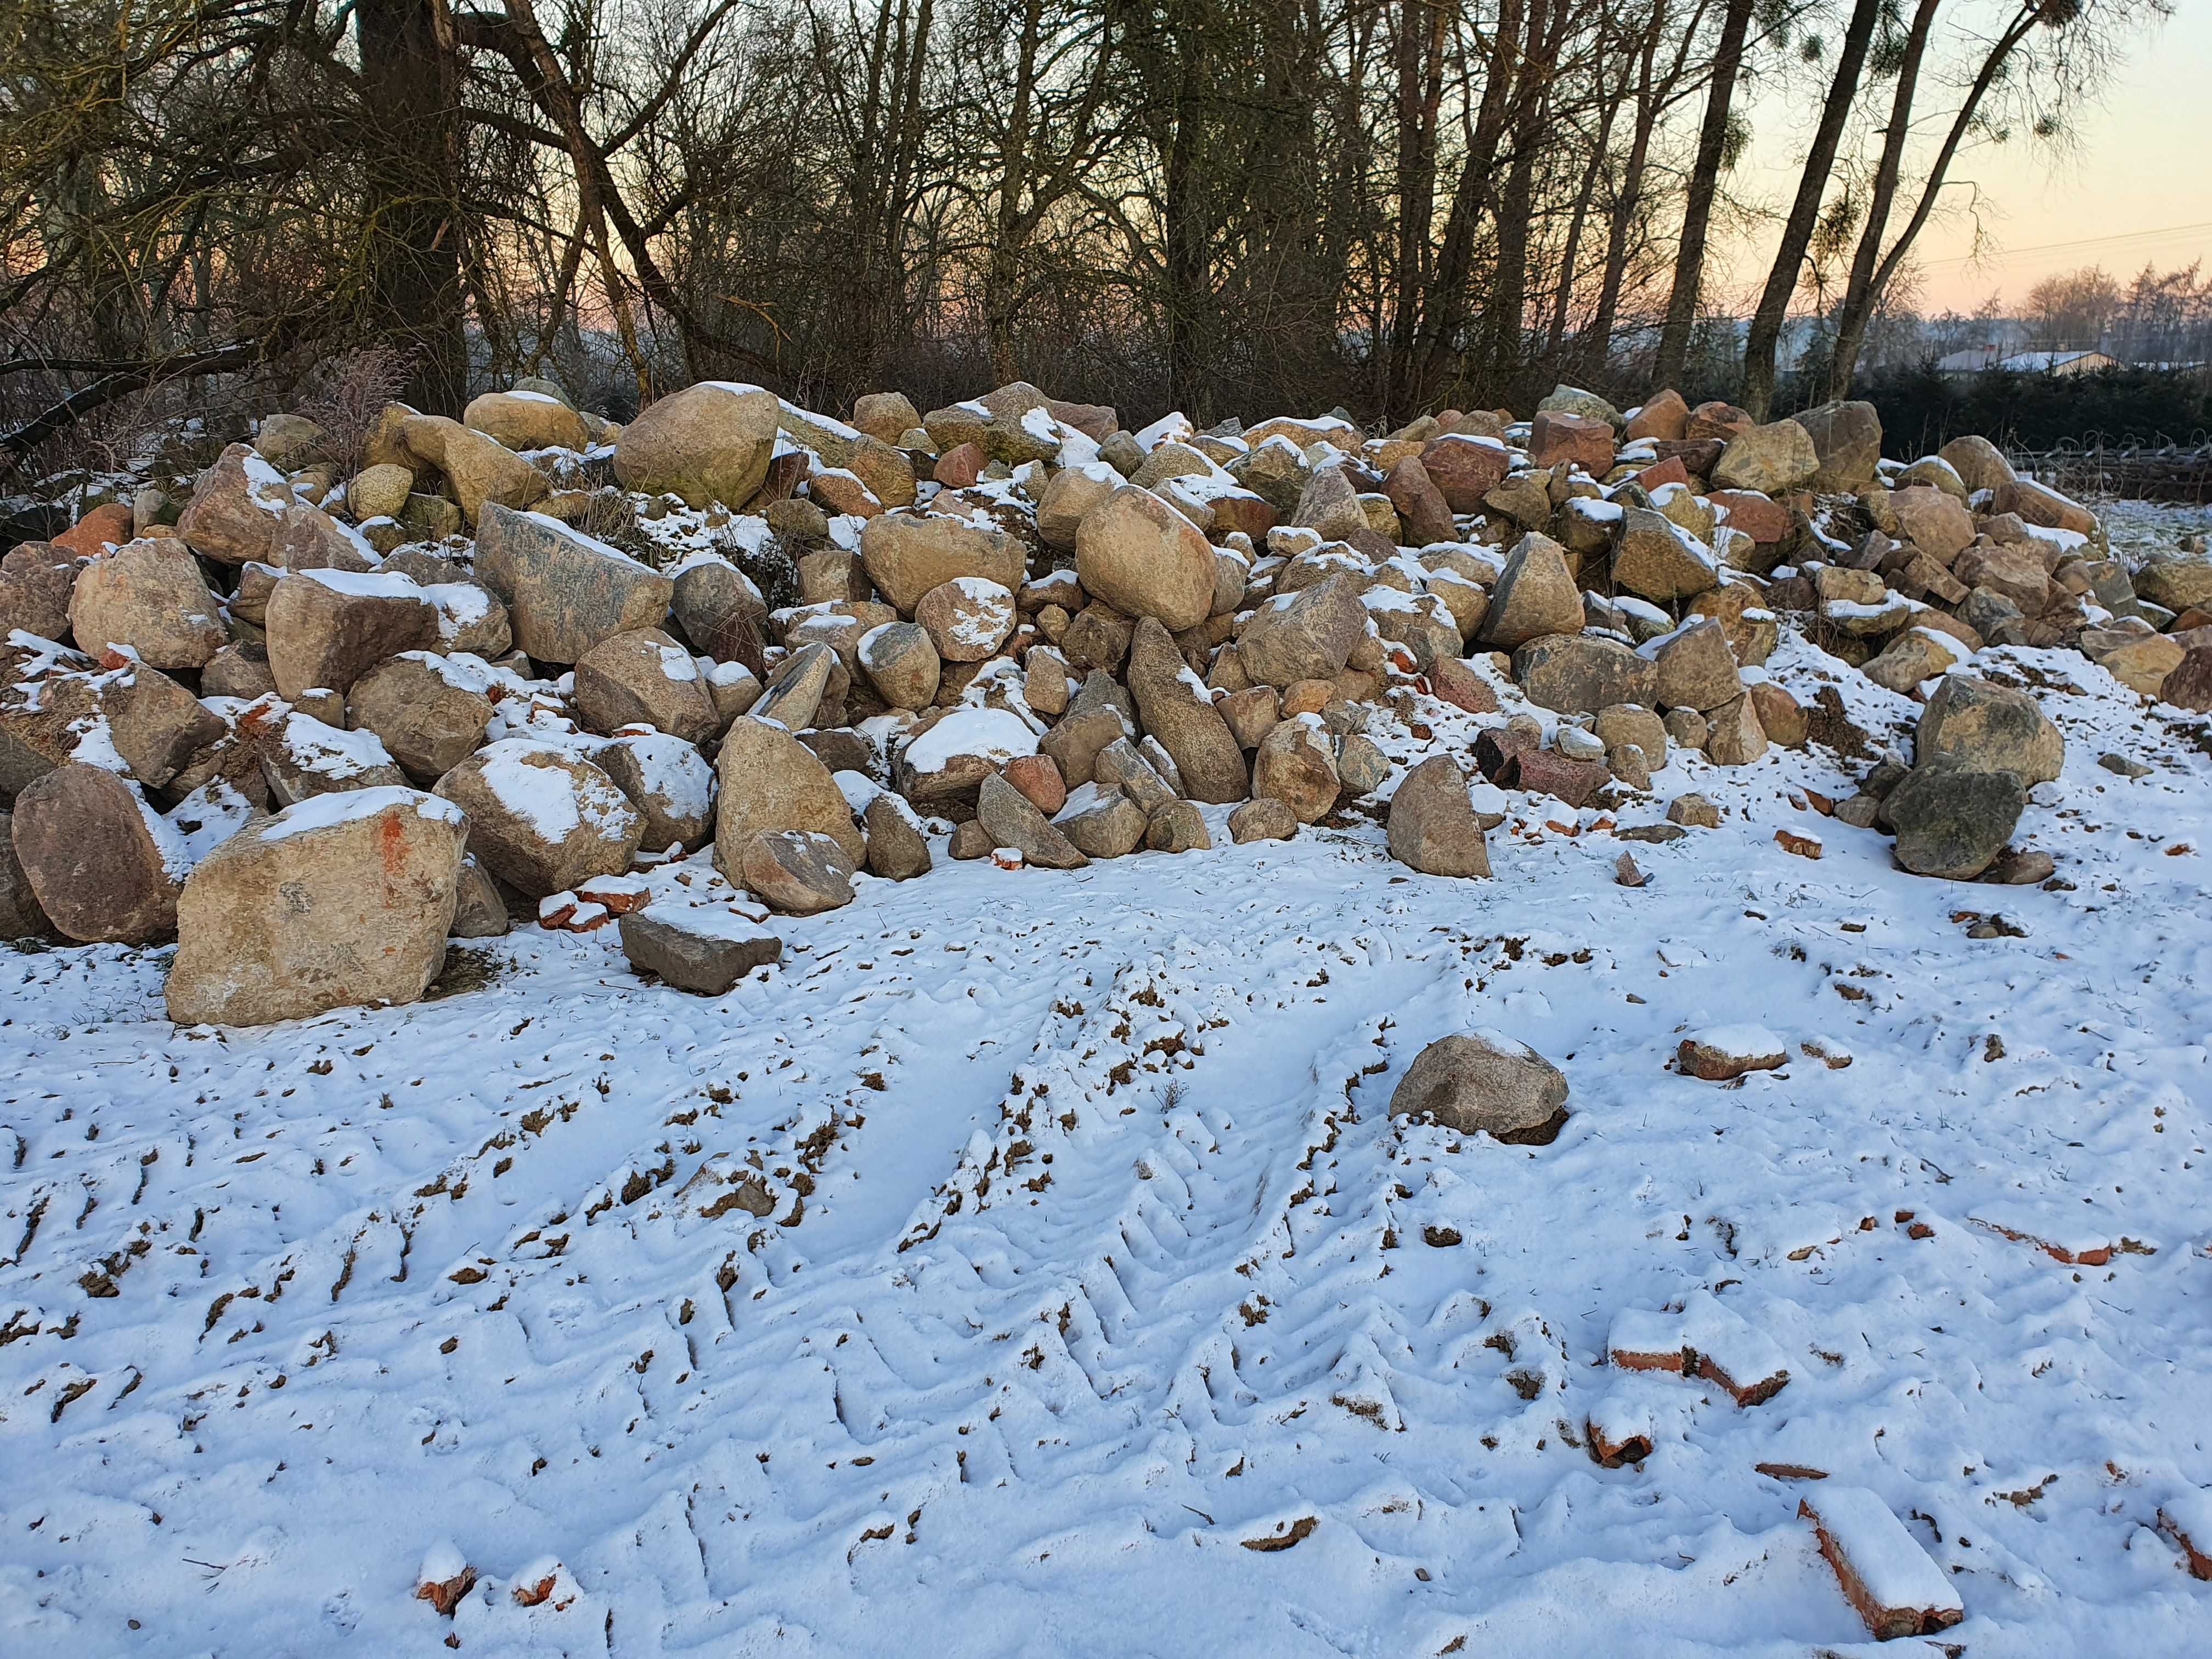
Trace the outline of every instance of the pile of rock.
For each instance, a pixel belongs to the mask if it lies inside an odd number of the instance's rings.
[[[1122,429],[1112,409],[1060,402],[1021,383],[925,415],[897,392],[861,398],[848,424],[744,386],[702,382],[617,428],[537,381],[473,400],[459,422],[392,405],[350,478],[321,459],[313,424],[282,416],[214,459],[181,502],[149,489],[0,563],[0,787],[14,813],[0,864],[0,921],[80,940],[180,941],[169,993],[177,1018],[244,1022],[422,994],[448,935],[502,932],[511,914],[573,928],[615,920],[643,893],[584,889],[708,846],[722,882],[791,915],[849,903],[858,872],[907,880],[931,868],[933,833],[951,857],[1044,867],[1281,836],[1347,811],[1385,821],[1391,854],[1431,876],[1483,877],[1506,790],[1587,808],[1628,800],[1680,749],[1733,767],[1807,739],[1807,711],[1761,672],[1789,612],[1881,684],[1928,697],[1918,768],[1875,777],[1841,815],[1895,830],[1906,868],[1964,877],[1997,862],[2024,788],[2056,773],[2056,733],[1951,668],[1995,638],[2186,655],[2201,620],[2135,595],[2081,508],[2012,473],[1978,440],[1902,468],[1883,460],[1871,409],[1846,404],[1767,425],[1667,392],[1626,413],[1563,386],[1523,424],[1501,412],[1449,410],[1375,438],[1341,416]],[[636,923],[641,964],[713,986],[764,954],[750,921],[714,951]],[[1472,746],[1395,765],[1370,724],[1426,740],[1424,711],[1492,716]],[[639,519],[643,558],[580,529],[611,497]],[[795,591],[774,610],[753,576],[771,549]],[[1498,694],[1510,680],[1533,708],[1504,718]],[[708,533],[656,544],[655,521]]]

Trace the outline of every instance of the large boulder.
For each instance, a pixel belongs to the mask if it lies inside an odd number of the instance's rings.
[[[872,796],[861,815],[867,846],[867,871],[887,880],[905,881],[927,873],[933,866],[931,849],[916,816],[901,798],[885,790]]]
[[[1711,471],[1711,481],[1716,488],[1759,491],[1771,496],[1807,488],[1820,473],[1821,460],[1810,434],[1794,419],[1786,419],[1750,428],[1736,434]]]
[[[2065,740],[2032,696],[1966,674],[1947,674],[1922,711],[1916,734],[1916,766],[1970,772],[2012,772],[2027,787],[2057,779],[2063,765]]]
[[[1142,845],[1149,830],[1150,816],[1143,807],[1121,789],[1087,782],[1072,793],[1054,823],[1072,844],[1090,859],[1111,859],[1127,855]]]
[[[1565,1074],[1534,1050],[1496,1031],[1486,1029],[1437,1039],[1421,1050],[1394,1091],[1389,1109],[1392,1116],[1430,1116],[1443,1127],[1465,1133],[1486,1133],[1507,1142],[1548,1141],[1564,1118],[1569,1088]]]
[[[70,604],[81,561],[66,549],[52,543],[33,542],[18,544],[0,559],[0,640],[18,630],[47,640],[61,641],[69,633]]]
[[[1808,487],[1821,493],[1853,493],[1875,483],[1881,449],[1882,428],[1879,413],[1872,404],[1862,401],[1832,401],[1791,417],[1810,437],[1820,465]]]
[[[32,781],[16,796],[11,826],[12,849],[36,902],[62,934],[81,943],[148,944],[173,938],[176,931],[178,889],[185,873],[186,854],[177,834],[155,814],[133,784],[102,767],[70,761]]]
[[[1027,556],[1022,542],[1005,531],[981,526],[966,519],[914,511],[892,511],[870,518],[860,536],[860,553],[867,577],[901,616],[910,617],[921,596],[942,583],[964,575],[985,578],[1011,590],[1024,585]]]
[[[741,508],[762,488],[775,447],[782,410],[775,395],[753,386],[705,380],[659,399],[623,428],[615,444],[614,473],[626,489],[650,494],[675,494],[696,508],[714,501]]]
[[[2015,471],[2000,449],[1988,439],[1977,434],[1951,439],[1937,451],[1938,458],[1952,468],[1969,492],[1996,489],[2015,480]]]
[[[2033,479],[2017,477],[1996,488],[1990,506],[1996,513],[2016,514],[2028,525],[2061,530],[2084,537],[2095,537],[2099,529],[2098,520],[2089,509],[2053,489]]]
[[[1013,630],[1017,619],[1014,595],[1008,588],[981,577],[956,577],[927,592],[915,606],[915,622],[926,630],[939,659],[955,663],[980,662],[995,654]]]
[[[68,608],[71,630],[80,648],[95,654],[112,647],[129,647],[149,665],[164,670],[202,667],[229,641],[221,606],[185,544],[173,538],[136,540],[91,561],[77,574]]]
[[[216,462],[200,475],[192,495],[178,518],[177,532],[197,553],[221,563],[278,562],[273,554],[283,515],[295,498],[283,473],[249,445],[234,442],[224,449]]]
[[[512,390],[482,393],[469,402],[462,416],[463,425],[488,435],[509,449],[521,452],[554,447],[580,452],[590,445],[592,434],[580,414],[560,399],[536,391]]]
[[[1084,517],[1076,534],[1076,570],[1084,590],[1127,616],[1155,617],[1170,632],[1180,632],[1205,622],[1212,611],[1215,581],[1215,553],[1195,525],[1158,496],[1133,485],[1122,485]]]
[[[633,966],[678,988],[708,996],[722,996],[754,968],[780,963],[782,945],[779,938],[728,907],[658,905],[625,914],[617,921],[623,954]]]
[[[469,757],[482,744],[494,711],[481,677],[428,652],[407,652],[380,664],[355,681],[347,697],[348,725],[374,733],[392,759],[412,781],[429,786]]]
[[[11,814],[0,811],[0,942],[40,937],[52,929],[52,924],[41,908],[13,846]]]
[[[1018,849],[1026,865],[1057,869],[1072,869],[1086,866],[1089,859],[1024,794],[1002,775],[994,774],[982,779],[977,797],[976,820],[990,836],[994,846]]]
[[[1688,410],[1686,401],[1679,392],[1669,386],[1651,397],[1626,419],[1624,435],[1631,441],[1645,439],[1680,441],[1685,437]]]
[[[572,888],[592,876],[626,874],[642,839],[646,821],[603,769],[560,749],[525,738],[506,738],[489,745],[445,775],[435,793],[460,806],[469,817],[468,849],[493,873],[532,900]]]
[[[76,700],[71,692],[88,696],[115,752],[133,778],[150,789],[166,787],[197,753],[225,735],[226,723],[176,681],[143,663],[134,663],[72,683],[58,677],[48,679],[43,702],[59,714]]]
[[[1975,772],[1918,765],[1883,799],[1883,808],[1896,834],[1896,858],[1911,873],[1954,880],[1972,880],[1986,872],[2007,844],[2027,804],[2027,789],[2020,776],[2012,771]]]
[[[470,826],[453,803],[408,788],[379,788],[319,798],[245,826],[198,864],[185,884],[178,910],[179,945],[165,987],[169,1016],[181,1024],[255,1025],[308,1017],[338,1006],[405,1004],[418,1000],[442,969]]]
[[[777,666],[748,712],[756,719],[776,723],[789,731],[801,731],[813,726],[834,672],[839,665],[839,653],[830,644],[819,641],[801,646]]]
[[[1529,641],[1513,654],[1514,678],[1532,703],[1561,713],[1594,713],[1613,705],[1627,703],[1654,706],[1657,696],[1657,672],[1654,665],[1620,641],[1593,635],[1555,635]]]
[[[1493,438],[1454,433],[1432,437],[1423,445],[1419,458],[1428,478],[1454,514],[1481,511],[1485,496],[1504,481],[1510,469],[1510,456],[1504,443]]]
[[[819,832],[836,839],[850,866],[859,867],[866,860],[866,840],[854,822],[851,807],[824,763],[786,729],[747,715],[734,721],[725,736],[717,759],[718,797],[715,831],[715,864],[727,879],[741,881],[737,867],[746,842],[765,832],[787,830]]]
[[[1482,643],[1496,649],[1510,651],[1542,636],[1577,633],[1583,625],[1583,613],[1579,586],[1562,547],[1550,538],[1532,532],[1523,536],[1506,557],[1504,568],[1492,590],[1481,635]]]
[[[291,701],[312,688],[324,688],[343,696],[365,672],[402,652],[433,647],[440,642],[439,612],[414,580],[398,573],[362,574],[325,568],[287,574],[277,582],[267,605],[265,620],[270,668],[279,694]]]
[[[1474,812],[1465,779],[1452,757],[1438,753],[1420,763],[1402,780],[1391,800],[1387,827],[1388,850],[1395,860],[1425,874],[1449,877],[1488,877],[1491,873],[1484,834]]]
[[[362,572],[376,569],[380,562],[374,546],[358,532],[306,501],[295,501],[285,509],[279,521],[277,535],[268,562],[285,569],[298,571],[322,568]]]
[[[2132,586],[2138,598],[2179,613],[2192,609],[2212,608],[2212,559],[2200,555],[2187,556],[2168,556],[2149,559],[2134,575]]]
[[[1688,531],[1656,510],[1631,506],[1622,512],[1620,538],[1613,555],[1612,573],[1615,586],[1632,594],[1662,604],[1704,593],[1719,584],[1719,563],[1709,549]]]
[[[1339,574],[1294,593],[1279,596],[1261,605],[1237,638],[1237,652],[1247,674],[1254,683],[1281,688],[1309,679],[1332,679],[1341,672],[1352,648],[1364,632],[1367,615],[1360,599],[1358,585],[1349,574]]]
[[[660,852],[679,844],[687,853],[705,843],[714,829],[714,773],[696,744],[659,731],[625,733],[612,739],[598,751],[593,759],[646,819],[641,847]]]
[[[242,712],[237,726],[252,742],[258,756],[260,775],[270,801],[285,808],[320,794],[406,785],[407,779],[372,731],[348,731],[278,702]]]
[[[768,627],[768,610],[762,594],[749,577],[725,560],[709,556],[688,561],[674,574],[672,608],[674,617],[696,649],[719,662],[740,664],[757,678],[765,674],[763,641]]]
[[[623,726],[642,724],[695,744],[714,737],[721,725],[693,656],[658,628],[612,635],[592,647],[575,663],[573,694],[579,715],[588,730],[610,735]]]
[[[1382,489],[1399,515],[1404,544],[1419,547],[1457,540],[1457,529],[1450,507],[1417,455],[1407,455],[1391,467],[1382,480]]]
[[[777,910],[788,915],[811,915],[851,902],[854,896],[851,883],[857,868],[835,837],[819,831],[776,830],[752,834],[729,860],[732,879]]]
[[[1328,731],[1317,714],[1305,714],[1276,724],[1258,745],[1254,760],[1252,790],[1255,799],[1274,799],[1286,803],[1299,823],[1315,823],[1333,810],[1342,787],[1335,752]]]
[[[1038,533],[1048,547],[1064,551],[1073,550],[1081,521],[1119,488],[1119,477],[1102,461],[1066,467],[1054,473],[1038,501],[1036,520]]]
[[[525,509],[551,493],[549,478],[501,443],[448,417],[410,414],[400,422],[399,434],[408,451],[445,475],[465,520],[472,525],[481,525],[486,507],[495,504],[508,509]]]
[[[1613,465],[1615,452],[1614,430],[1610,422],[1559,410],[1539,411],[1532,423],[1528,445],[1530,458],[1539,468],[1571,463],[1595,477],[1602,477]]]
[[[921,426],[921,415],[904,392],[892,391],[862,394],[854,403],[852,421],[853,426],[887,444],[897,445],[908,432]]]
[[[1974,518],[1966,507],[1946,492],[1931,485],[1912,485],[1893,492],[1888,500],[1903,538],[1948,568],[1975,538]]]
[[[617,634],[659,627],[666,617],[675,589],[672,580],[622,552],[550,517],[487,506],[477,539],[476,572],[508,608],[515,644],[539,662],[574,665],[597,643]]]
[[[1147,614],[1138,623],[1133,638],[1126,679],[1146,731],[1158,741],[1173,760],[1189,799],[1209,803],[1243,801],[1249,793],[1249,776],[1241,748],[1202,684],[1190,669],[1158,617]]]
[[[1737,663],[1723,623],[1717,618],[1707,617],[1686,625],[1644,645],[1639,653],[1650,659],[1656,670],[1655,702],[1658,708],[1687,708],[1707,713],[1743,694]]]
[[[855,654],[859,666],[882,700],[891,708],[918,710],[931,707],[938,690],[942,673],[941,659],[928,630],[915,622],[893,622],[871,629],[858,641]]]

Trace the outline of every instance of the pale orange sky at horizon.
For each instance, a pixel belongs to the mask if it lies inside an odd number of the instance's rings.
[[[2176,15],[2130,43],[2102,95],[2075,118],[2075,143],[2068,153],[2020,139],[1967,152],[1954,164],[1944,199],[1951,216],[1929,223],[1916,244],[1923,313],[1972,313],[1994,293],[2008,313],[2017,311],[2034,283],[2055,274],[2097,264],[2124,283],[2149,263],[2164,271],[2201,260],[2212,270],[2212,15],[2209,0],[2178,0]],[[1760,191],[1772,205],[1786,204],[1802,135],[1757,130],[1753,155],[1738,183]],[[1765,274],[1765,249],[1738,258],[1724,281],[1734,289],[1753,290]],[[1965,209],[1977,198],[1984,248],[1975,259],[1975,223]]]

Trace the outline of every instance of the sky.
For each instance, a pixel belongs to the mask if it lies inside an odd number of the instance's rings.
[[[2011,311],[2043,277],[2094,264],[2124,281],[2151,261],[2165,270],[2200,259],[2212,264],[2212,0],[2177,0],[2175,17],[2131,43],[2100,99],[2075,116],[2075,142],[2067,154],[2021,140],[1965,153],[1952,170],[1946,204],[1975,204],[1984,247],[1975,258],[1975,217],[1963,210],[1929,224],[1917,241],[1924,313],[1972,312],[1995,291]],[[1786,204],[1803,135],[1790,122],[1759,118],[1750,164],[1770,203]],[[1764,264],[1747,258],[1735,274],[1740,284],[1764,277]]]

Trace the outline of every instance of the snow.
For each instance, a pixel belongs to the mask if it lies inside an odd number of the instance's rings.
[[[426,597],[425,590],[410,576],[401,572],[350,572],[326,566],[285,574],[314,581],[336,592],[351,597],[421,600]]]
[[[449,686],[488,696],[495,681],[495,671],[481,658],[468,653],[441,653],[419,650],[399,653],[393,659],[416,663],[431,670]],[[434,595],[447,591],[442,585],[425,590]],[[463,587],[460,591],[477,594],[481,592],[472,587]]]
[[[491,597],[487,591],[472,582],[429,584],[419,589],[422,594],[438,608],[441,638],[449,642],[459,637],[463,630],[482,621],[489,612]]]
[[[1723,807],[1723,827],[1632,850],[1650,885],[1615,886],[1612,832],[1486,783],[1494,880],[1431,879],[1388,860],[1376,823],[1059,872],[952,862],[811,920],[745,916],[699,858],[655,870],[648,884],[684,926],[767,927],[786,955],[713,1003],[637,981],[612,929],[462,942],[481,989],[252,1031],[180,1032],[161,1017],[165,951],[76,945],[10,956],[0,996],[9,1063],[0,1091],[0,1648],[87,1655],[314,1652],[604,1654],[877,1653],[915,1629],[945,1653],[1732,1653],[1873,1651],[1796,1508],[1808,1498],[1869,1577],[1955,1593],[1970,1654],[2183,1654],[2200,1647],[2205,1601],[2156,1520],[2207,1501],[2204,1173],[2212,1097],[2202,933],[2212,773],[2189,719],[2145,708],[2071,653],[1990,648],[1978,672],[2037,684],[2069,748],[2021,826],[2071,886],[1999,892],[1902,875],[1881,836],[1830,821],[1818,865],[1770,840],[1852,781],[1818,749],[1726,769],[1680,751],[1621,827],[1693,788]],[[1391,1122],[1389,1094],[1424,1044],[1478,1029],[1535,1048],[1569,1077],[1571,1119],[1554,1145],[1524,1148]],[[1741,1024],[1851,1056],[1716,1087],[1664,1069],[1682,1035]],[[1767,1343],[1790,1379],[1765,1405],[1603,1362],[1638,1330],[1752,1365]],[[1917,709],[1790,635],[1767,671],[1802,698],[1832,685],[1878,751],[1905,739]],[[678,1193],[711,1160],[758,1170],[774,1210],[707,1217]],[[2141,1240],[2100,1267],[2070,1267],[1972,1222],[2010,1216],[2057,1240]],[[1649,1425],[1643,1464],[1601,1470],[1583,1444],[1588,1421]],[[479,1579],[450,1623],[413,1596],[419,1573],[463,1564]],[[1961,907],[2031,918],[2034,938],[1966,939]],[[1407,692],[1452,753],[1484,722]],[[1398,765],[1427,750],[1382,719],[1371,730]],[[2095,764],[2115,750],[2154,768],[2130,784]],[[1826,1480],[1777,1480],[1759,1463],[1818,1467]]]
[[[848,443],[858,440],[864,435],[859,429],[835,418],[807,410],[787,400],[779,398],[779,407],[784,416],[795,418]]]
[[[246,824],[258,809],[227,780],[217,777],[190,792],[168,815],[168,823],[183,842],[187,859],[193,866]]]
[[[997,763],[1037,752],[1036,735],[1020,715],[1008,709],[963,707],[954,710],[908,744],[903,756],[906,764],[917,774],[942,770],[957,756],[979,757]]]
[[[290,486],[284,474],[257,452],[250,451],[242,458],[241,469],[245,478],[246,500],[257,508],[275,516],[282,516],[293,500]]]
[[[542,513],[529,511],[522,514],[571,546],[616,562],[638,569],[651,569],[650,566],[611,545],[589,535],[559,520]]]
[[[1164,442],[1182,442],[1195,434],[1195,427],[1189,418],[1178,410],[1166,415],[1133,434],[1134,441],[1139,448],[1148,454]]]
[[[295,709],[281,724],[281,739],[285,751],[301,767],[337,781],[359,775],[367,771],[394,765],[387,749],[372,730],[337,728]]]
[[[562,842],[589,817],[596,827],[607,827],[613,802],[598,799],[598,792],[580,791],[575,779],[562,767],[532,764],[530,757],[563,754],[559,749],[523,738],[498,740],[478,751],[482,781],[501,804],[547,842]]]
[[[327,793],[307,799],[282,811],[263,823],[258,834],[264,842],[273,842],[370,817],[395,806],[410,805],[426,821],[459,824],[465,820],[461,808],[448,800],[402,786],[382,786],[355,791]]]
[[[1960,1598],[1951,1583],[1878,1495],[1863,1486],[1838,1486],[1824,1482],[1804,1500],[1818,1515],[1820,1526],[1834,1541],[1872,1600],[1880,1607],[1940,1610],[1961,1607]]]

